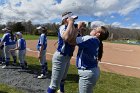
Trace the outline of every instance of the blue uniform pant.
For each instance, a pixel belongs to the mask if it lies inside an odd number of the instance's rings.
[[[100,72],[99,67],[97,67],[87,70],[78,69],[79,79],[79,93],[93,93],[93,87],[95,86],[100,74]]]

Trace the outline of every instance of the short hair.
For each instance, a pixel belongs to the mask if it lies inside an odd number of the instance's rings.
[[[47,33],[48,29],[46,28],[48,27],[42,26],[42,29],[41,29],[43,33]]]

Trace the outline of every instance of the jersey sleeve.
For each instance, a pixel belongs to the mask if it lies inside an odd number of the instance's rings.
[[[79,36],[81,37],[77,37],[76,40],[77,45],[81,48],[85,48],[89,46],[89,40],[93,37],[89,36]]]
[[[5,33],[1,39],[1,42],[5,42],[6,40],[7,33],[6,35]]]
[[[62,38],[62,36],[65,31],[65,25],[62,25],[59,29],[60,35]]]
[[[45,36],[43,35],[41,35],[40,40],[40,44],[43,45],[44,40]]]
[[[17,42],[17,47],[21,48],[21,40],[20,38]]]

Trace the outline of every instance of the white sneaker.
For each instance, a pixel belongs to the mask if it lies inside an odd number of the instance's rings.
[[[61,92],[60,89],[56,92],[59,93],[63,93],[65,92]]]
[[[4,65],[3,67],[2,65],[2,69],[5,69],[9,66]]]
[[[43,79],[47,77],[46,75],[41,74],[41,75],[36,78],[40,79]]]

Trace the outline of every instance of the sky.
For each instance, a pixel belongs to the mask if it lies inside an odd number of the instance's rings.
[[[90,22],[93,24],[91,25],[98,24],[104,25],[108,24],[117,27],[122,27],[135,28],[140,29],[140,0],[0,0],[0,24],[4,24],[9,21],[26,21],[30,20],[35,24],[41,24],[50,22],[54,22],[58,23],[61,22],[61,14],[66,11],[70,11],[74,14],[78,16],[78,20],[77,18],[76,22],[82,21],[86,22]]]

